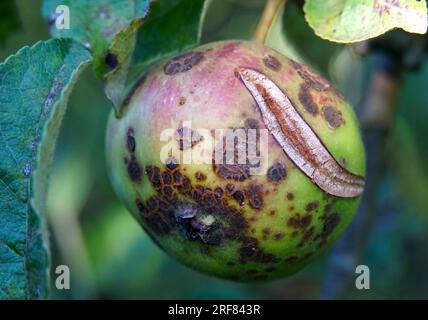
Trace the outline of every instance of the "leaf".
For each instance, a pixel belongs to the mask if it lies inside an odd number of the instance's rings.
[[[137,82],[148,65],[161,58],[172,55],[198,44],[200,39],[203,19],[205,14],[208,1],[204,0],[157,0],[151,4],[150,12],[143,22],[141,26],[137,23],[132,24],[127,28],[122,30],[118,35],[109,50],[118,62],[117,67],[107,75],[106,93],[115,105],[118,116],[120,112],[120,105],[135,82]]]
[[[322,38],[335,42],[348,43],[361,41],[376,37],[394,28],[400,28],[408,32],[424,34],[427,30],[427,8],[425,0],[306,0],[304,7],[306,19],[310,26],[314,29],[316,34]]]
[[[43,233],[44,225],[43,217],[49,169],[60,124],[65,112],[66,103],[72,87],[78,75],[90,60],[90,55],[83,46],[70,39],[54,39],[44,42],[39,42],[32,47],[24,47],[0,65],[0,231],[0,299],[38,299],[47,297],[48,255]]]
[[[149,10],[151,0],[100,0],[96,1],[80,0],[45,0],[43,3],[42,13],[45,19],[49,21],[51,26],[51,34],[55,37],[68,37],[73,38],[83,43],[90,48],[94,59],[93,63],[96,73],[100,76],[109,70],[106,62],[107,52],[116,35],[123,29],[129,26],[133,21],[141,19],[145,17]],[[70,17],[70,29],[60,29],[56,28],[55,20],[57,19],[56,8],[60,5],[65,5],[69,7]]]

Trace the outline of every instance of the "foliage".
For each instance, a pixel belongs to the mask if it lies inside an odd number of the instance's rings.
[[[65,111],[68,96],[75,80],[84,65],[90,60],[90,56],[81,45],[71,40],[59,40],[36,43],[32,48],[26,47],[0,65],[0,108],[1,112],[0,123],[1,158],[0,177],[0,249],[0,298],[45,298],[47,294],[47,278],[48,256],[42,233],[43,219],[40,215],[44,210],[48,172],[59,127]]]
[[[408,0],[307,0],[304,7],[306,15],[306,19],[319,37],[336,42],[348,43],[361,41],[376,37],[394,28],[400,28],[408,32],[424,34],[427,30],[427,9],[425,0],[420,1]]]

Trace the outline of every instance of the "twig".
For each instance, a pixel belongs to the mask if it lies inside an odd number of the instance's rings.
[[[269,30],[272,24],[276,14],[281,5],[285,4],[285,0],[267,0],[265,7],[253,37],[253,41],[261,43],[265,43]]]

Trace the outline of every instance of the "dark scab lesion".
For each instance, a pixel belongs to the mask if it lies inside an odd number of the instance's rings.
[[[319,241],[318,244],[318,248],[320,248],[326,245],[328,237],[332,234],[338,225],[340,224],[341,220],[340,214],[337,212],[331,212],[333,208],[333,203],[328,203],[324,208],[324,212],[322,216],[320,218],[323,222],[323,226],[320,232],[314,237],[314,241]]]
[[[234,192],[232,196],[233,196],[234,199],[238,202],[240,206],[244,205],[245,199],[244,193],[242,191],[238,190],[239,191]]]
[[[265,252],[259,246],[258,240],[250,235],[249,226],[241,211],[231,204],[226,198],[241,192],[243,199],[246,195],[231,183],[225,190],[218,186],[212,189],[199,184],[193,186],[191,181],[182,171],[180,165],[173,159],[165,165],[164,171],[153,165],[147,165],[145,171],[151,184],[156,190],[156,194],[145,202],[138,200],[136,204],[146,226],[152,235],[166,235],[176,230],[185,240],[200,242],[201,253],[210,254],[212,247],[220,245],[224,239],[239,242],[239,261],[242,265],[248,262],[273,263],[280,261],[275,255]]]
[[[250,140],[248,136],[248,131],[245,126],[244,128],[231,128],[233,131],[233,141],[228,142],[225,136],[216,146],[212,161],[213,171],[219,176],[227,180],[244,181],[250,177],[252,168],[257,168],[260,164],[260,162],[249,156],[250,144]],[[246,121],[246,126],[258,126],[257,121],[253,119],[253,120]],[[244,151],[245,159],[240,159],[240,152]],[[256,147],[255,145],[256,152],[260,152],[257,147],[258,144],[256,140]],[[256,134],[257,141],[261,137]],[[218,157],[221,159],[216,159]]]
[[[329,215],[325,218],[322,231],[320,235],[321,235],[321,238],[327,238],[334,230],[340,222],[340,215],[336,212]]]
[[[326,105],[322,107],[322,113],[323,117],[326,121],[331,129],[336,129],[340,127],[344,122],[344,120],[341,112],[332,106]]]
[[[133,129],[131,128],[129,128],[127,132],[127,137],[126,142],[127,148],[130,153],[134,153],[136,148],[135,134]]]
[[[250,207],[256,210],[260,210],[262,208],[263,204],[263,194],[261,185],[251,184],[246,188],[245,193],[246,197],[248,200]]]
[[[297,72],[301,78],[305,81],[305,85],[309,88],[313,89],[319,92],[325,91],[331,89],[331,84],[306,66],[292,60],[291,62],[293,67]]]
[[[259,124],[258,120],[251,118],[247,118],[249,119],[246,119],[244,123],[244,127],[247,129],[259,129]]]
[[[248,262],[254,262],[267,264],[268,263],[276,263],[280,261],[275,255],[263,252],[260,248],[256,239],[252,238],[249,238],[244,240],[240,249],[240,262],[244,264]]]
[[[160,190],[162,187],[161,173],[159,168],[155,166],[153,166],[149,165],[151,166],[146,166],[146,168],[145,172],[148,177],[149,180],[153,186],[156,190]]]
[[[317,200],[313,201],[312,201],[308,203],[307,204],[305,207],[305,211],[309,213],[310,212],[314,211],[315,210],[319,207],[319,201]]]
[[[276,232],[273,237],[275,241],[276,240],[281,240],[283,237],[284,236],[282,232]]]
[[[128,174],[132,181],[136,183],[140,183],[142,179],[142,170],[140,166],[137,162],[135,158],[133,158],[128,162],[127,166]]]
[[[206,176],[205,174],[199,171],[198,170],[195,174],[195,178],[199,181],[205,181],[207,177]]]
[[[271,55],[266,55],[263,59],[263,64],[268,68],[276,72],[280,71],[282,66],[280,61],[275,57]]]
[[[306,111],[313,116],[316,116],[319,112],[317,104],[314,101],[310,91],[310,87],[306,84],[302,84],[299,89],[298,98],[300,102]]]
[[[130,155],[129,160],[127,156],[126,158],[125,156],[125,163],[127,167],[128,174],[131,180],[135,183],[140,183],[142,180],[142,171],[143,171],[136,158],[135,152],[136,148],[135,134],[133,129],[129,128],[127,131],[126,138],[126,147]]]
[[[182,127],[178,129],[177,129],[175,133],[175,138],[179,145],[179,150],[184,150],[192,148],[200,142],[204,140],[203,136],[199,134],[199,132],[187,127]]]
[[[302,247],[311,239],[315,232],[315,228],[316,227],[312,226],[306,230],[305,231],[303,234],[301,241],[298,243],[297,247]]]
[[[312,221],[312,215],[309,214],[305,215],[302,217],[298,214],[297,214],[294,216],[289,218],[287,222],[287,225],[292,228],[297,229],[304,229],[308,227]]]
[[[286,170],[285,165],[281,162],[276,162],[268,169],[267,174],[268,179],[273,182],[279,182],[285,179],[286,177]]]
[[[189,71],[203,60],[204,56],[201,52],[188,52],[173,58],[167,63],[164,66],[164,73],[167,75],[174,75],[178,73],[181,73]]]

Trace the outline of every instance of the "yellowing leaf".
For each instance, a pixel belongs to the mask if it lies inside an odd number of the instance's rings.
[[[427,8],[425,0],[306,0],[304,7],[306,19],[317,35],[325,39],[336,42],[349,43],[356,42],[376,37],[394,28],[400,28],[408,32],[423,34],[427,32]]]

